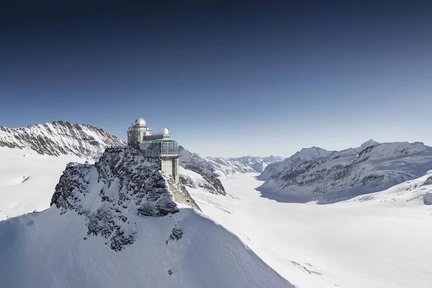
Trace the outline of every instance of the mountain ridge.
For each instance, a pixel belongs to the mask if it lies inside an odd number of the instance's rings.
[[[327,203],[336,202],[354,197],[358,195],[370,193],[386,189],[392,186],[423,175],[432,168],[432,148],[427,146],[420,142],[409,143],[405,142],[390,142],[361,146],[357,148],[350,148],[339,151],[328,151],[321,155],[317,154],[309,158],[299,158],[297,153],[281,162],[268,166],[260,176],[261,179],[266,181],[260,188],[264,195],[276,198],[282,201],[295,202],[303,202],[316,201],[320,203]]]
[[[96,158],[101,155],[106,147],[115,146],[124,146],[124,143],[120,139],[100,128],[86,124],[73,124],[67,121],[55,121],[42,124],[33,124],[25,127],[15,128],[11,128],[0,126],[0,147],[19,148],[29,148],[37,152],[38,154],[56,156],[70,154],[89,159]]]

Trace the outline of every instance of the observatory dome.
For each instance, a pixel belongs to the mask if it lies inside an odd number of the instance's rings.
[[[146,127],[146,122],[143,118],[139,118],[135,120],[134,126],[145,127]]]

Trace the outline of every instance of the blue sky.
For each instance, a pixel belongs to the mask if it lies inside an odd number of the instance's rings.
[[[121,2],[113,1],[73,2],[43,1],[37,5],[2,3],[0,20],[0,125],[14,127],[57,120],[86,123],[101,127],[123,138],[127,128],[134,119],[143,116],[155,131],[168,126],[181,145],[204,155],[236,156],[274,154],[287,156],[304,147],[317,146],[329,149],[340,149],[359,145],[370,138],[380,141],[422,141],[432,146],[432,134],[430,129],[432,100],[432,5],[427,2],[369,1],[304,1],[302,5],[287,1],[156,1]]]

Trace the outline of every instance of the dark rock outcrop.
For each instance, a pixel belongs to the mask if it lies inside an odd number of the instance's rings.
[[[158,169],[158,165],[143,157],[139,150],[124,148],[111,148],[106,151],[94,165],[84,164],[69,164],[61,177],[51,201],[51,206],[55,206],[61,210],[61,214],[74,213],[85,216],[87,220],[88,235],[100,235],[108,239],[110,246],[113,250],[121,250],[126,245],[134,242],[133,218],[137,216],[146,217],[159,217],[178,212],[179,208],[173,194],[176,193],[178,199],[186,199],[185,204],[198,208],[189,195],[174,183]],[[177,230],[175,238],[182,234]]]

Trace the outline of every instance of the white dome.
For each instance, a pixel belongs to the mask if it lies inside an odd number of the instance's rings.
[[[146,122],[143,118],[139,118],[135,120],[134,125],[135,126],[146,127]]]
[[[163,135],[169,135],[170,133],[168,129],[169,128],[164,128],[163,131]]]

